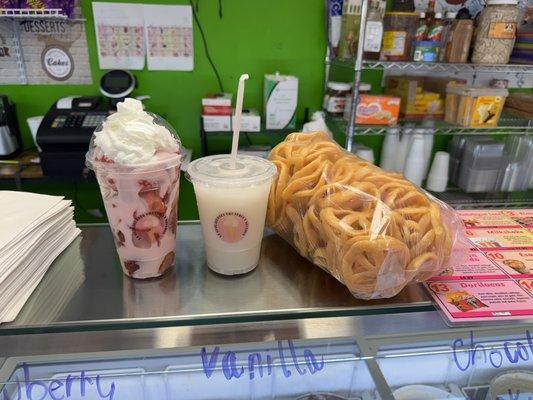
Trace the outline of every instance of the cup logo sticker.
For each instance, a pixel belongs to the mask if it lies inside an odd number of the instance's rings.
[[[216,217],[214,224],[215,231],[220,239],[228,243],[236,243],[245,237],[248,231],[249,224],[247,218],[240,213],[232,212],[226,212]]]

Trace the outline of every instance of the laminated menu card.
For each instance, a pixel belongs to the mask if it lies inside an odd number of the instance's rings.
[[[467,237],[471,246],[468,260],[452,270],[446,270],[438,276],[432,278],[425,284],[434,300],[451,325],[523,320],[533,320],[533,210],[527,210],[464,210],[458,211],[465,225]]]

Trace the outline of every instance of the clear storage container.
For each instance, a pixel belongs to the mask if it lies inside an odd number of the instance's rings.
[[[533,137],[515,135],[507,137],[505,144],[505,162],[500,171],[498,178],[497,188],[501,191],[507,192],[527,190],[529,185],[529,177],[532,173],[533,169]]]
[[[482,88],[450,86],[446,90],[446,101],[445,120],[446,122],[458,124],[466,127],[481,128],[495,127],[498,123],[508,93],[508,89]]]
[[[491,138],[485,137],[471,137],[466,140],[458,178],[458,186],[468,193],[493,191],[496,187],[496,183],[503,160],[504,154],[504,143],[495,141]]]

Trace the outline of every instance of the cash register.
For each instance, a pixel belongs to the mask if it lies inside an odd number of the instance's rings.
[[[79,97],[73,96],[61,99],[55,102],[43,119],[37,133],[37,142],[41,149],[40,158],[44,176],[58,176],[83,177],[85,169],[85,157],[91,137],[96,127],[98,127],[109,114],[115,111],[117,103],[131,94],[136,85],[135,77],[129,71],[114,70],[105,74],[100,81],[100,91],[107,99],[98,96],[92,97]]]

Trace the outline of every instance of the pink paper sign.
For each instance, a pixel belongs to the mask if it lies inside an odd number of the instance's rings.
[[[524,210],[507,210],[503,211],[504,214],[512,219],[516,222],[525,227],[533,227],[533,209],[526,209]]]
[[[467,280],[477,280],[508,279],[507,275],[498,265],[494,263],[482,252],[478,250],[470,250],[468,259],[465,263],[455,267],[453,271],[449,270],[444,271],[441,275],[431,278],[430,281],[443,280],[451,281],[458,280],[464,281]]]
[[[478,249],[483,250],[502,249],[500,250],[525,249],[533,249],[533,235],[530,234],[527,229],[521,228],[506,228],[494,227],[496,228],[468,229],[465,231],[468,238]]]
[[[509,216],[503,214],[501,210],[465,210],[460,212],[460,216],[466,228],[470,229],[498,227],[520,227],[520,224]]]
[[[531,307],[532,297],[523,287],[513,280],[503,280],[499,281],[450,282],[443,281],[433,282],[428,285],[440,307],[450,320],[463,322],[480,321],[493,321],[499,318],[510,319],[521,319],[526,316],[533,317],[533,311]]]
[[[454,268],[454,270],[449,269],[439,276],[431,278],[426,285],[434,300],[452,324],[522,319],[533,319],[533,236],[531,232],[533,228],[533,210],[460,210],[459,213],[467,228],[466,233],[472,245],[467,262]]]
[[[514,278],[533,278],[533,249],[529,250],[509,251],[488,251],[484,253],[490,260],[496,264],[509,275]]]

